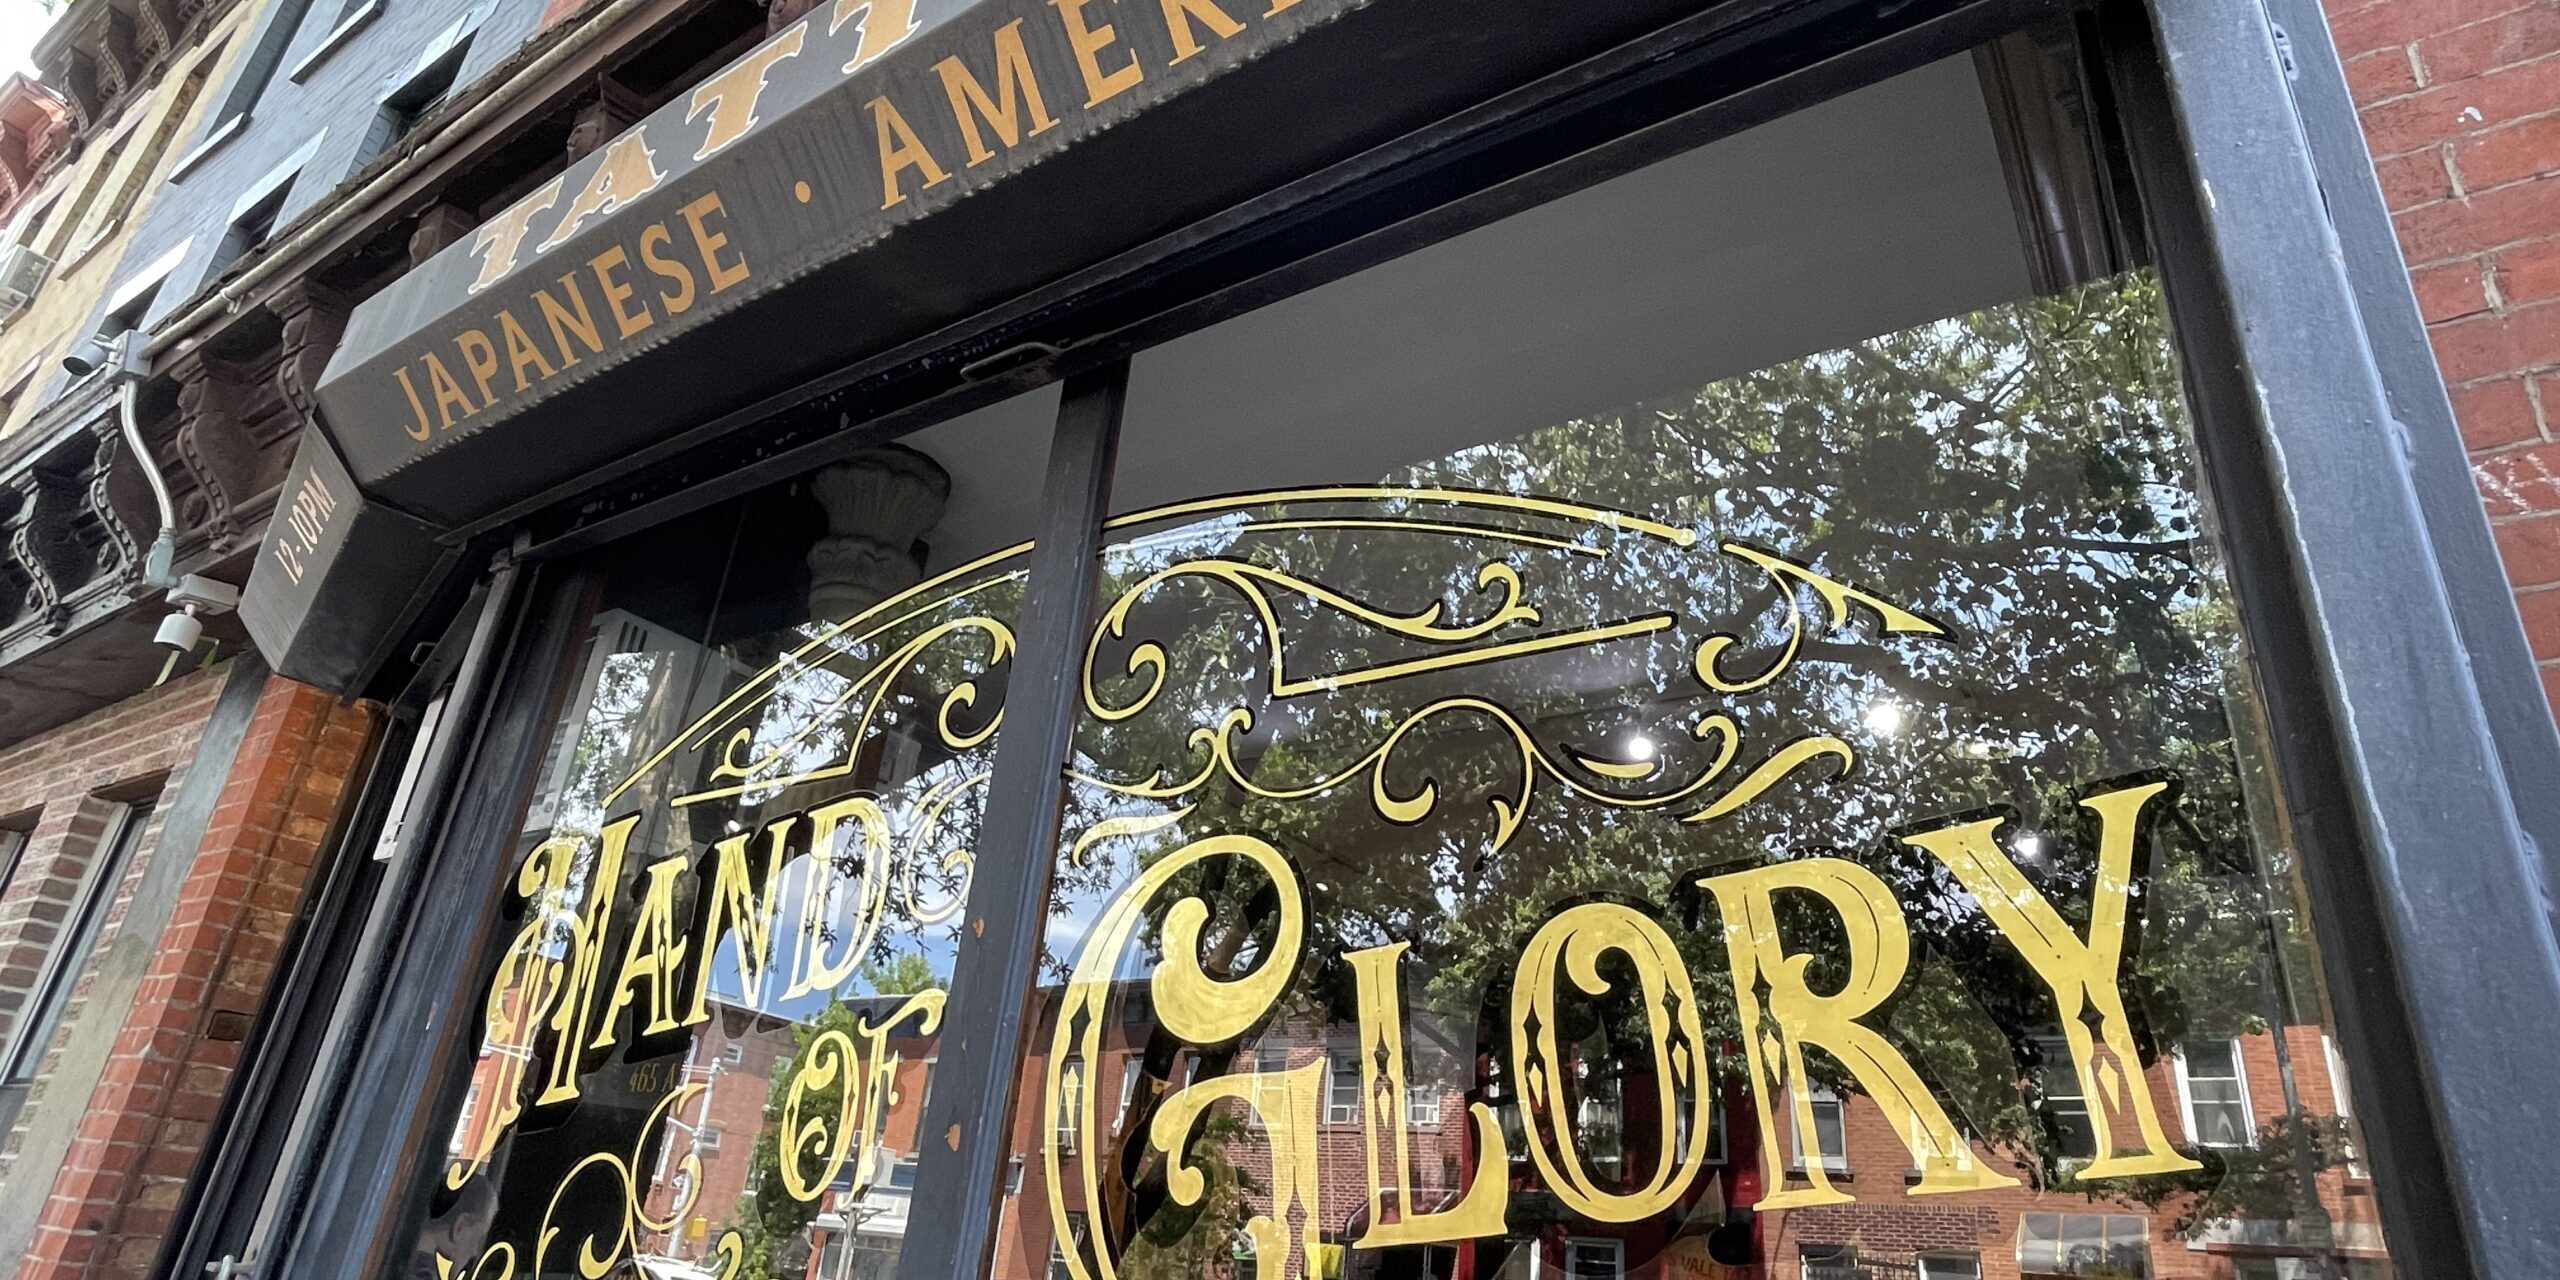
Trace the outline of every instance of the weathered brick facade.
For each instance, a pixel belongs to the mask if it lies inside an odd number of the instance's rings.
[[[2560,702],[2560,6],[2545,0],[2329,0],[2330,20],[2403,249],[2547,689]]]
[[[223,682],[220,674],[198,672],[0,753],[0,823],[25,832],[26,844],[16,869],[0,887],[0,1038],[12,1032],[88,876],[115,802],[101,796],[133,799],[174,787],[190,760]],[[156,822],[133,859],[98,941],[104,947],[118,929],[131,878],[140,874],[156,850]]]
[[[113,1036],[100,1072],[56,1074],[49,1060],[29,1096],[28,1113],[82,1096],[76,1133],[49,1166],[0,1170],[10,1195],[43,1196],[41,1214],[15,1274],[24,1280],[146,1276],[198,1155],[310,873],[373,726],[374,712],[289,681],[264,676],[244,735],[224,760],[194,758],[225,674],[213,671],[171,684],[14,749],[0,760],[0,805],[16,812],[35,802],[65,815],[38,821],[46,858],[30,857],[0,899],[0,923],[33,947],[27,927],[59,913],[100,834],[98,796],[138,787],[168,797],[187,768],[226,769],[211,815],[193,848],[140,849],[94,956],[105,954],[135,884],[159,857],[181,857],[175,899],[129,999],[91,1008],[86,974],[54,1052],[73,1034]],[[9,1146],[14,1162],[27,1135],[23,1123]]]

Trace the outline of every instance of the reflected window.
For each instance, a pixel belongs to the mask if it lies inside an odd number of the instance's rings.
[[[2046,1115],[2054,1128],[2059,1154],[2068,1159],[2086,1159],[2096,1156],[2096,1134],[2090,1120],[2088,1101],[2066,1041],[2058,1035],[2038,1038],[2037,1044],[2041,1057],[2035,1074]]]
[[[2179,1051],[2180,1074],[2189,1138],[2201,1146],[2221,1148],[2247,1148],[2255,1138],[2238,1039],[2219,1039],[2188,1043]]]
[[[1618,1239],[1577,1237],[1566,1239],[1564,1246],[1565,1275],[1573,1280],[1623,1280],[1625,1273],[1624,1243]]]
[[[1915,1280],[1981,1280],[1982,1272],[1979,1256],[1971,1253],[1926,1253],[1918,1256],[1915,1265]]]
[[[2150,1220],[2136,1215],[2080,1213],[2066,1214],[2031,1212],[2020,1215],[2018,1260],[2022,1274],[2029,1277],[2076,1277],[2085,1280],[2145,1280],[2150,1274]]]
[[[1327,1052],[1327,1086],[1324,1121],[1328,1125],[1350,1125],[1358,1120],[1361,1108],[1361,1068],[1358,1051],[1350,1045],[1334,1045]]]
[[[1845,1132],[1846,1110],[1842,1097],[1828,1086],[1815,1085],[1808,1089],[1800,1108],[1790,1111],[1793,1158],[1797,1168],[1802,1168],[1808,1161],[1816,1160],[1828,1171],[1839,1172],[1848,1169]],[[1804,1118],[1810,1113],[1810,1145]]]

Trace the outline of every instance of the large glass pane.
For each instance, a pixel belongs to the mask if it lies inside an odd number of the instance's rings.
[[[1021,397],[642,536],[603,555],[551,739],[525,809],[486,987],[465,1004],[480,1023],[479,1049],[430,1188],[429,1218],[402,1271],[414,1276],[892,1276],[908,1229],[922,1105],[932,1086],[937,1041],[1012,655],[1024,532],[1058,398],[1053,391]]]
[[[2213,539],[2158,281],[2136,261],[2056,279],[1993,116],[1975,61],[1957,58],[1665,162],[1144,354],[1135,364],[1037,998],[1013,1138],[1027,1168],[990,1269],[997,1279],[1913,1276],[1970,1259],[2005,1275],[2228,1278],[2248,1258],[2323,1277],[2387,1261],[2323,1043],[2328,1020],[2294,855],[2263,771],[2247,657]]]

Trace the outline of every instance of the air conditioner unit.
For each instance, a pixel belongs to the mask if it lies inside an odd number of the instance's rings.
[[[0,252],[0,320],[5,320],[25,308],[45,281],[53,265],[51,260],[23,245],[17,245]]]

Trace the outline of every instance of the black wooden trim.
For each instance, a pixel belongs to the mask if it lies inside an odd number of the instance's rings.
[[[934,1207],[936,1228],[911,1234],[899,1262],[899,1280],[983,1280],[1001,1216],[1004,1169],[1011,1150],[1014,1090],[1041,950],[1072,735],[1082,707],[1080,670],[1097,591],[1098,565],[1129,368],[1122,362],[1070,379],[1064,388],[1017,631],[1021,638],[1005,693],[1005,725],[998,741],[962,943],[956,959],[935,1091],[920,1125],[922,1157],[913,1203]]]
[[[313,1083],[314,1129],[329,1135],[293,1205],[294,1220],[276,1227],[277,1255],[258,1262],[257,1275],[362,1280],[385,1273],[386,1251],[418,1217],[415,1193],[442,1137],[433,1122],[451,1116],[469,1077],[452,1069],[465,1037],[479,1033],[479,1008],[465,994],[494,960],[489,943],[515,848],[514,835],[562,694],[564,668],[575,650],[596,593],[594,580],[565,575],[530,606],[503,584],[492,587],[488,633],[476,633],[446,711],[454,764],[430,758],[415,811],[424,816],[398,850],[366,942],[380,953],[362,960],[345,1006],[357,1043],[344,1074]],[[475,669],[482,654],[497,667],[483,676]]]
[[[2440,557],[2364,312],[2307,147],[2294,82],[2306,62],[2335,59],[2323,40],[2279,40],[2258,0],[2153,0],[2148,18],[2128,6],[2109,15],[2125,122],[2199,414],[2201,439],[2320,939],[2320,948],[2395,1265],[2418,1280],[2560,1273],[2560,1227],[2546,1210],[2560,1195],[2560,1154],[2525,1117],[2540,1114],[2539,1077],[2560,1053],[2560,985],[2540,859],[2526,835]],[[2475,496],[2465,493],[2469,522],[2486,525]]]

